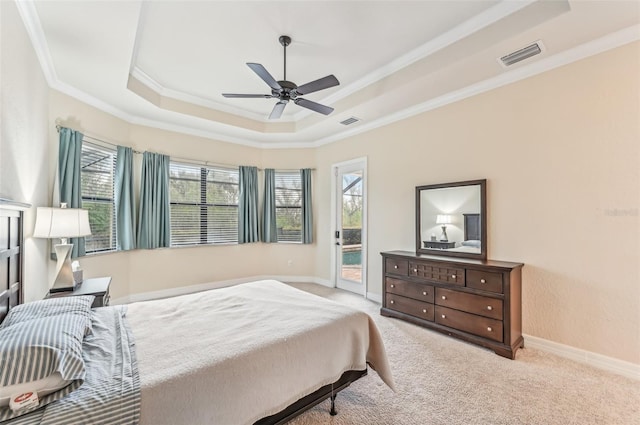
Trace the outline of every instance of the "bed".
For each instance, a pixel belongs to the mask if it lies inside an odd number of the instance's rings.
[[[56,392],[43,394],[38,403],[21,411],[26,413],[7,419],[10,424],[110,423],[171,424],[270,424],[283,423],[327,398],[332,400],[332,414],[337,393],[354,381],[366,375],[369,365],[389,387],[393,388],[393,382],[381,337],[373,320],[365,313],[305,292],[275,280],[264,280],[167,299],[90,310],[91,297],[65,297],[14,306],[0,327],[0,333],[28,325],[16,320],[25,309],[51,301],[74,304],[72,313],[45,313],[32,313],[30,320],[45,323],[73,323],[76,337],[63,352],[75,353],[74,361],[66,362],[78,366],[80,355],[85,368],[83,373],[61,371],[63,377],[71,383]],[[0,406],[0,421],[7,418],[7,408]],[[25,335],[24,331],[16,329],[15,334]]]
[[[481,231],[480,214],[476,213],[467,213],[463,214],[464,230],[464,239],[459,246],[447,249],[447,251],[470,253],[479,254],[481,251]]]

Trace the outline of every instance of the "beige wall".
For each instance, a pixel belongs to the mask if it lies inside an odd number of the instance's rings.
[[[639,43],[635,43],[439,109],[317,149],[261,150],[132,125],[57,92],[46,93],[46,84],[12,3],[2,2],[2,160],[0,188],[3,196],[12,196],[39,206],[49,203],[54,178],[57,138],[53,124],[58,117],[100,139],[186,158],[205,159],[214,163],[256,165],[262,168],[315,167],[314,188],[315,244],[309,246],[257,244],[133,251],[90,256],[81,260],[87,276],[112,275],[114,297],[200,283],[263,275],[306,276],[325,281],[331,277],[331,164],[363,156],[368,158],[369,228],[369,292],[381,293],[381,250],[414,248],[414,186],[424,184],[482,178],[488,179],[489,258],[524,262],[524,331],[528,334],[640,365],[639,197],[640,85]],[[30,238],[35,252],[29,253],[31,281],[27,280],[29,298],[37,299],[43,291],[45,244]]]
[[[46,260],[47,240],[31,238],[35,219],[35,208],[49,204],[48,182],[49,178],[48,166],[49,156],[47,139],[48,129],[47,121],[49,88],[14,2],[0,1],[0,132],[0,197],[33,204],[25,213],[25,269],[24,278],[25,300],[30,301],[43,298],[47,292],[49,279]]]
[[[414,249],[414,186],[426,184],[482,178],[488,179],[488,258],[523,262],[523,327],[526,334],[640,364],[639,200],[640,196],[640,43],[634,43],[525,80],[317,150],[319,175],[316,200],[320,206],[318,228],[325,228],[330,215],[328,197],[331,190],[327,173],[332,163],[367,155],[369,178],[369,291],[381,292],[381,250]],[[328,278],[330,232],[320,235],[318,276]]]

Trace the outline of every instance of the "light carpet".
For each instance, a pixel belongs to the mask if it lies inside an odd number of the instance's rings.
[[[395,319],[384,317],[379,314],[379,305],[354,294],[314,284],[299,283],[292,286],[365,311],[373,317],[383,337],[397,389],[395,393],[386,386],[373,371],[338,394],[336,402],[338,416],[329,416],[329,402],[325,401],[292,421],[290,425],[331,424],[340,425],[371,424],[407,425],[454,424],[474,425],[523,424],[640,425],[640,382],[534,349],[526,348],[518,350],[515,360],[506,359],[489,350]]]

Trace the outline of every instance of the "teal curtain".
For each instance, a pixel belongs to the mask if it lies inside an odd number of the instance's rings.
[[[116,240],[117,250],[130,250],[135,248],[135,217],[134,202],[133,179],[132,171],[133,167],[133,151],[131,147],[117,146],[117,151],[114,190],[115,194],[116,224]]]
[[[313,226],[312,203],[312,192],[311,173],[312,169],[301,169],[302,193],[302,243],[307,244],[313,243]]]
[[[137,247],[150,249],[170,246],[170,215],[169,192],[169,156],[144,151],[141,175],[141,183],[137,238]]]
[[[262,217],[263,223],[262,241],[268,243],[277,242],[276,204],[275,191],[276,190],[275,183],[275,169],[265,169],[264,176],[265,181],[264,188],[263,215]]]
[[[239,166],[239,194],[238,217],[238,243],[250,243],[259,241],[258,217],[258,189],[257,168],[250,166]]]
[[[59,158],[58,162],[59,190],[60,203],[66,203],[69,208],[82,208],[81,185],[81,157],[83,134],[79,132],[62,126],[59,133]],[[85,237],[80,238],[70,238],[69,242],[73,244],[72,258],[85,255]]]

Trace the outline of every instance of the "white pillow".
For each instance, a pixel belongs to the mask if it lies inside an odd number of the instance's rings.
[[[25,392],[17,389],[17,385],[41,381],[55,374],[59,374],[65,381],[62,387],[40,398],[37,404],[29,404],[16,411],[7,406],[0,405],[0,422],[18,417],[64,397],[82,385],[86,374],[84,361],[82,357],[82,345],[86,330],[86,319],[83,315],[72,312],[22,321],[0,329],[0,388],[8,389],[7,397],[19,395]],[[52,389],[53,386],[46,385],[39,389],[45,390]],[[27,392],[38,389],[27,386]]]
[[[39,399],[60,389],[70,384],[72,382],[62,378],[61,374],[59,372],[55,372],[48,377],[34,381],[6,386],[0,386],[0,407],[5,407],[9,405],[10,399],[13,396],[23,394],[29,392],[37,392]]]

